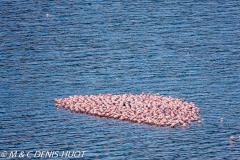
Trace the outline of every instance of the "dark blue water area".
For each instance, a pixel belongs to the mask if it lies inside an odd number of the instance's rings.
[[[90,1],[66,1],[0,0],[0,6],[0,142],[0,153],[14,151],[86,151],[82,159],[200,159],[240,159],[240,29],[240,1],[236,0],[229,1],[205,0],[201,1],[183,0],[155,1],[151,0],[137,1],[100,0]],[[189,102],[194,102],[196,106],[200,108],[200,116],[205,119],[200,125],[196,122],[184,129],[180,127],[173,129],[166,127],[159,127],[85,115],[72,113],[63,109],[54,108],[54,98],[68,97],[74,95],[122,94],[141,94],[142,92],[182,98]],[[229,140],[230,136],[236,137],[234,143]],[[65,157],[56,157],[62,159],[69,159]],[[224,118],[223,123],[218,120]],[[53,157],[47,159],[57,159]]]

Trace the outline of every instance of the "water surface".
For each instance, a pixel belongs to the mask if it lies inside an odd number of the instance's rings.
[[[240,107],[240,2],[236,0],[230,1],[211,1],[205,0],[200,2],[191,0],[163,1],[104,1],[100,0],[80,2],[76,0],[66,1],[36,1],[2,0],[0,11],[0,112],[0,152],[16,150],[21,151],[36,151],[40,150],[57,151],[86,151],[82,159],[208,159],[238,159],[240,155]],[[200,108],[201,116],[205,121],[201,124],[194,123],[185,129],[179,128],[174,129],[143,125],[78,114],[63,110],[57,110],[54,106],[54,98],[67,97],[73,95],[122,94],[124,93],[139,94],[143,92],[182,98],[189,102],[194,102],[196,106]],[[232,144],[228,138],[233,135],[237,138]],[[224,118],[223,123],[219,122],[219,118]]]

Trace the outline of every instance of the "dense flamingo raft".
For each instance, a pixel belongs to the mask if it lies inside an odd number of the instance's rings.
[[[161,96],[157,94],[143,94],[137,95],[126,94],[118,95],[107,94],[101,95],[71,96],[68,98],[63,98],[55,99],[55,107],[62,107],[70,110],[73,112],[84,113],[97,116],[117,119],[121,120],[125,120],[137,123],[141,123],[160,126],[169,126],[173,128],[180,125],[184,127],[191,124],[191,122],[195,121],[199,119],[199,108],[195,107],[193,102],[188,103],[182,99]]]

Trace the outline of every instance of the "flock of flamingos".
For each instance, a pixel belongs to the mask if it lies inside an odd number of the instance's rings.
[[[193,102],[188,103],[182,99],[175,98],[162,96],[157,94],[147,94],[143,93],[139,95],[124,94],[120,95],[105,94],[101,95],[71,96],[67,98],[61,98],[55,99],[55,107],[62,107],[69,110],[73,112],[80,113],[102,117],[112,118],[122,120],[130,121],[136,123],[142,123],[151,125],[164,126],[168,126],[172,128],[179,126],[185,127],[191,124],[191,122],[196,121],[200,124],[203,119],[199,117],[199,108],[195,107]]]

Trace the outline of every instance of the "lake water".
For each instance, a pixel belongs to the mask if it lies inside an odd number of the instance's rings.
[[[205,0],[201,1],[185,0],[153,1],[155,0],[131,1],[108,0],[82,1],[73,0],[65,1],[1,0],[0,17],[0,150],[1,159],[5,153],[9,156],[12,151],[24,151],[26,159],[31,159],[36,151],[73,151],[86,151],[82,159],[129,159],[240,159],[240,31],[240,0],[229,1]],[[121,94],[126,93],[139,94],[143,92],[183,98],[188,102],[194,102],[196,106],[200,108],[200,116],[205,119],[202,124],[195,123],[184,129],[180,127],[174,129],[127,122],[72,113],[63,109],[57,110],[54,106],[54,98],[66,97],[75,95]],[[236,137],[234,142],[229,141],[230,136]],[[32,150],[29,158],[25,154]],[[61,159],[66,159],[70,157],[61,157],[57,156]],[[223,123],[218,120],[224,118]],[[49,160],[57,157],[48,157]]]

